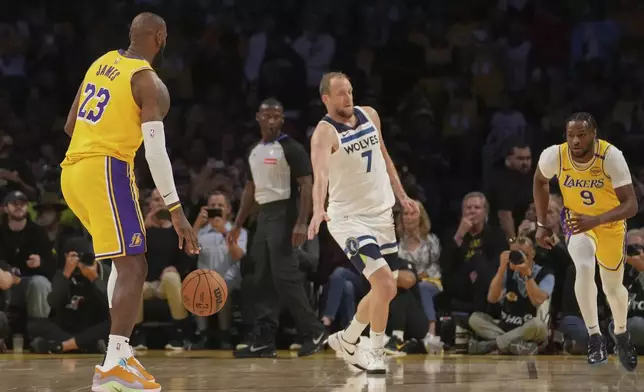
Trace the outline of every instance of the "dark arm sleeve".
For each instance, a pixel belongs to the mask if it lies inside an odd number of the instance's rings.
[[[71,281],[66,278],[63,274],[61,270],[55,271],[52,284],[52,290],[49,294],[47,299],[49,304],[52,309],[60,308],[64,306],[69,298],[70,288]]]
[[[312,175],[312,165],[309,156],[303,146],[293,139],[289,137],[280,141],[282,145],[287,162],[291,170],[292,177],[298,178]]]

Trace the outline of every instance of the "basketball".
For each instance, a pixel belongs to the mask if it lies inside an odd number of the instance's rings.
[[[199,269],[192,272],[183,280],[182,287],[182,297],[183,303],[187,310],[198,316],[209,316],[216,313],[221,310],[225,303],[228,295],[227,286],[223,278],[216,272],[212,270]]]

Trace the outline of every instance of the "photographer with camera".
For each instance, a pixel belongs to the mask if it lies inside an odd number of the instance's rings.
[[[550,299],[555,283],[554,275],[544,268],[534,263],[535,249],[533,241],[526,237],[519,237],[511,243],[509,251],[504,251],[500,257],[500,265],[490,285],[487,298],[488,302],[495,304],[501,302],[501,318],[498,325],[490,315],[480,312],[475,312],[470,316],[469,325],[477,336],[486,340],[480,341],[470,340],[469,347],[469,354],[487,354],[497,349],[502,352],[518,355],[535,355],[538,351],[539,343],[545,341],[548,335],[548,326]]]
[[[111,269],[108,265],[95,260],[95,256],[91,244],[81,236],[69,239],[63,246],[64,256],[64,266],[57,270],[53,279],[52,290],[48,297],[48,302],[55,314],[54,319],[32,319],[28,325],[28,333],[32,337],[31,346],[35,353],[60,353],[74,351],[94,353],[106,353],[106,341],[109,334],[109,312],[107,294],[107,283]]]
[[[644,270],[644,230],[640,229],[632,229],[627,234],[626,261],[624,281],[624,285],[628,288],[629,296],[629,309],[627,321],[627,329],[630,334],[632,343],[640,355],[644,354],[644,274],[642,273]],[[612,320],[608,330],[613,335],[613,324]]]
[[[214,270],[223,277],[228,287],[229,295],[234,290],[240,290],[241,281],[240,260],[246,254],[248,233],[243,228],[236,243],[228,241],[227,233],[232,229],[231,216],[232,218],[231,206],[228,198],[224,193],[217,191],[208,196],[207,205],[202,208],[192,228],[198,233],[199,242],[202,248],[197,261],[198,268]],[[217,315],[219,326],[221,332],[220,347],[224,349],[232,348],[229,330],[232,323],[232,301],[228,300],[221,311]],[[198,317],[198,326],[201,332],[205,332],[207,328],[207,318]]]

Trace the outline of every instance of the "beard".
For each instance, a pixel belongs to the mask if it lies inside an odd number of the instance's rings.
[[[350,108],[338,108],[340,109],[336,109],[335,111],[337,115],[348,120],[353,116],[353,108],[349,109]]]
[[[159,51],[158,52],[155,56],[151,64],[154,69],[157,69],[161,67],[164,61],[164,51],[166,44],[167,43],[163,42],[160,47]]]

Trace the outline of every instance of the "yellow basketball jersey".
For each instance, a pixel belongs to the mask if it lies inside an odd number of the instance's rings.
[[[620,203],[614,190],[611,179],[606,173],[603,166],[607,151],[613,146],[604,140],[598,140],[596,144],[595,156],[588,166],[575,163],[572,159],[567,143],[559,145],[560,163],[558,179],[564,202],[564,206],[573,213],[594,216],[599,215],[617,207]]]
[[[111,51],[99,58],[89,67],[82,84],[78,111],[74,130],[66,156],[61,166],[65,166],[76,162],[84,158],[96,156],[109,156],[129,163],[133,162],[135,155],[143,140],[140,118],[140,109],[134,100],[131,87],[131,78],[136,72],[147,69],[152,69],[146,59],[126,57],[124,51]]]

